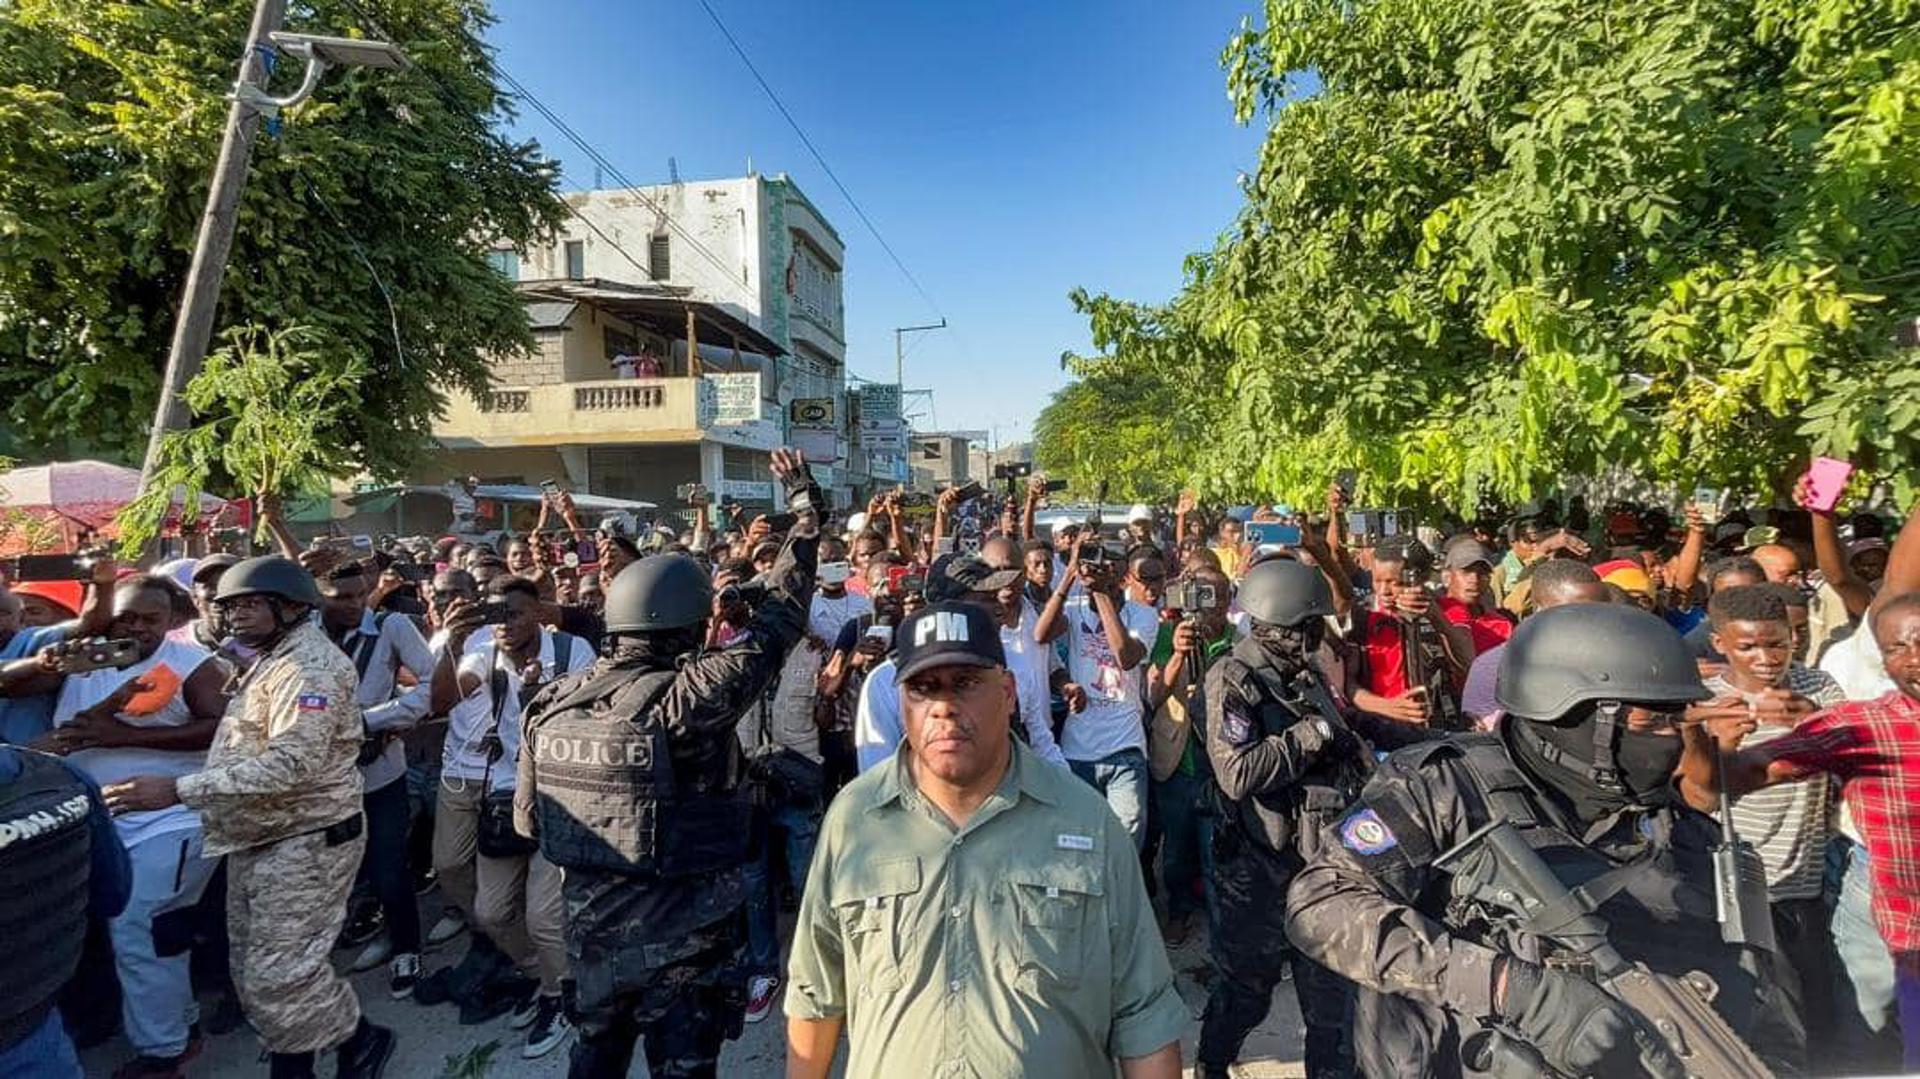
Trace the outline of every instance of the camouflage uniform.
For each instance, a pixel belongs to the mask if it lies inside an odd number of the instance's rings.
[[[350,660],[311,622],[293,629],[242,678],[208,752],[206,769],[178,780],[180,800],[201,813],[208,857],[228,854],[228,916],[233,976],[247,1015],[271,1053],[300,1053],[338,1046],[354,1032],[360,1016],[357,998],[328,962],[365,840],[360,829],[336,827],[360,819],[363,787],[354,763],[362,741],[362,721],[353,700],[357,676]]]

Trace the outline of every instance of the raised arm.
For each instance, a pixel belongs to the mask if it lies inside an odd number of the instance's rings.
[[[1824,580],[1842,598],[1849,618],[1857,618],[1866,612],[1873,600],[1873,592],[1866,583],[1853,575],[1846,553],[1841,543],[1833,509],[1821,510],[1812,505],[1812,484],[1810,475],[1801,478],[1793,493],[1795,503],[1808,510],[1816,564]]]
[[[1670,586],[1675,592],[1691,600],[1699,577],[1708,529],[1696,506],[1690,502],[1685,508],[1687,527],[1686,537],[1680,550],[1669,564],[1669,576]]]

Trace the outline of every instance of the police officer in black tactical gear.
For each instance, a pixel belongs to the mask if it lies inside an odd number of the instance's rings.
[[[1786,973],[1770,950],[1722,942],[1708,850],[1719,840],[1713,819],[1682,802],[1672,778],[1684,754],[1713,751],[1701,731],[1681,729],[1687,705],[1706,697],[1692,655],[1676,632],[1655,616],[1629,607],[1582,604],[1543,611],[1520,625],[1503,655],[1495,695],[1506,716],[1495,733],[1461,735],[1404,749],[1387,758],[1293,883],[1287,904],[1289,934],[1301,951],[1359,985],[1355,1037],[1367,1076],[1456,1076],[1468,1071],[1581,1076],[1679,1075],[1687,1071],[1645,1019],[1596,985],[1592,952],[1572,949],[1574,926],[1598,927],[1621,956],[1678,979],[1700,971],[1717,987],[1711,1009],[1776,1072],[1796,1071],[1803,1048],[1800,1023],[1780,989]],[[1570,909],[1535,908],[1524,921],[1508,904],[1516,892],[1477,837],[1504,820],[1559,883],[1580,888]]]
[[[1266,1017],[1273,990],[1289,966],[1306,1030],[1305,1057],[1309,1076],[1339,1076],[1351,1073],[1351,986],[1293,951],[1285,936],[1282,895],[1320,834],[1320,825],[1335,818],[1357,793],[1371,759],[1367,746],[1347,724],[1315,658],[1333,605],[1329,587],[1317,569],[1283,557],[1259,563],[1246,574],[1237,598],[1252,620],[1250,635],[1210,669],[1205,681],[1206,744],[1214,776],[1219,823],[1215,830],[1213,878],[1219,923],[1211,929],[1212,954],[1218,970],[1203,1019],[1197,1059],[1206,1078],[1225,1076],[1249,1032]]]
[[[0,1075],[77,1079],[83,1074],[55,1004],[79,964],[89,917],[106,920],[122,913],[132,888],[129,860],[97,788],[86,775],[57,756],[0,743],[0,895],[0,940],[9,941],[6,990],[0,992]]]
[[[821,495],[799,454],[778,449],[772,465],[799,517],[773,569],[739,589],[753,613],[742,639],[721,651],[701,652],[716,597],[705,569],[684,554],[657,554],[638,559],[615,578],[605,601],[608,642],[604,658],[587,670],[549,685],[529,704],[516,800],[516,823],[564,873],[568,950],[575,985],[577,1038],[569,1074],[576,1079],[625,1077],[637,1038],[644,1038],[649,1074],[659,1079],[714,1076],[720,1045],[741,1030],[745,894],[741,868],[748,857],[754,807],[735,727],[742,714],[759,699],[804,631],[814,580]]]

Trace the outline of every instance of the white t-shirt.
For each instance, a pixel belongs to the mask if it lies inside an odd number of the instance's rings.
[[[1055,651],[1050,645],[1037,642],[1032,632],[1032,621],[1023,616],[1018,627],[1001,627],[1000,634],[1008,668],[1015,678],[1020,719],[1026,729],[1029,744],[1036,754],[1052,763],[1064,765],[1067,761],[1054,739],[1051,728],[1051,699],[1049,675],[1054,663]]]
[[[1131,668],[1121,669],[1092,600],[1084,593],[1067,598],[1061,616],[1067,619],[1067,664],[1070,679],[1086,691],[1087,708],[1066,718],[1059,747],[1068,760],[1096,761],[1127,749],[1145,750],[1144,710],[1141,679],[1145,658]],[[1118,615],[1125,633],[1149,653],[1158,634],[1159,614],[1155,609],[1129,600],[1123,603]]]
[[[816,590],[811,601],[808,620],[808,632],[822,641],[831,649],[845,623],[855,618],[874,613],[870,597],[846,592],[837,597],[830,597]]]
[[[487,774],[489,791],[510,790],[515,787],[517,760],[522,740],[520,693],[522,686],[518,666],[500,649],[491,630],[480,630],[469,636],[458,671],[480,678],[480,684],[462,705],[478,701],[477,713],[466,717],[467,731],[459,732],[450,724],[446,753],[452,754],[457,736],[479,763],[468,778],[478,779]],[[543,684],[590,666],[596,658],[593,651],[583,640],[572,638],[565,668],[557,667],[556,638],[567,636],[544,628],[540,632],[539,659]],[[496,706],[499,714],[498,734],[503,750],[501,759],[493,763],[490,774],[486,772],[486,754],[479,744],[493,725]],[[496,666],[505,673],[505,686],[500,700],[496,702],[491,695],[492,672]]]
[[[138,714],[122,711],[117,717],[130,725],[144,727],[179,727],[193,720],[182,693],[184,682],[213,655],[197,645],[168,639],[150,657],[122,670],[104,669],[66,677],[56,700],[53,723],[56,728],[70,723],[77,713],[105,699],[131,679],[145,677],[156,683],[156,689],[171,688],[171,695],[157,707]],[[102,787],[140,775],[159,775],[178,778],[204,769],[206,750],[162,750],[146,748],[97,748],[78,750],[67,758]],[[127,813],[113,818],[123,844],[128,845],[172,831],[197,829],[200,825],[199,815],[181,804],[159,810]]]

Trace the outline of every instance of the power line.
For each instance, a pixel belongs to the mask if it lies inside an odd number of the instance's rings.
[[[513,90],[502,95],[526,102],[585,154],[657,214],[666,226],[719,270],[722,278],[749,300],[757,300],[758,296],[732,277],[734,271],[681,226],[664,207],[653,201],[602,154],[496,61],[492,68]],[[649,280],[653,278],[651,267],[642,263],[562,194],[559,199],[566,211]],[[425,74],[454,114],[469,119],[482,135],[491,138],[495,135],[485,124],[469,115],[456,94],[431,68],[416,64],[407,69]],[[348,6],[380,38],[390,41],[397,40],[356,0],[345,0]],[[777,367],[798,371],[793,362],[778,356],[767,356],[767,360]]]
[[[945,319],[945,314],[884,237],[875,224],[834,171],[792,114],[754,64],[743,48],[707,0],[700,0],[701,6],[771,102],[793,130],[808,151],[903,276],[938,317]]]

